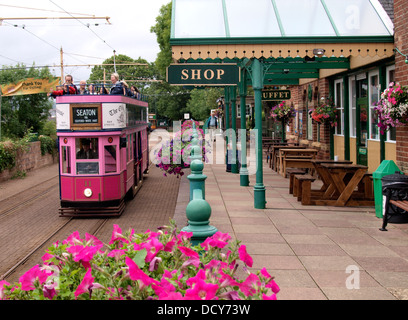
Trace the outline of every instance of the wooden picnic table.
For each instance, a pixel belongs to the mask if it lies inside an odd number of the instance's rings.
[[[269,154],[270,156],[269,155],[270,160],[269,167],[274,170],[277,171],[279,170],[280,159],[280,155],[279,150],[284,149],[306,149],[306,147],[304,146],[291,146],[285,145],[287,146],[281,145],[275,145],[270,147],[272,148]]]
[[[337,161],[330,159],[312,159],[311,162],[314,166],[314,168],[318,177],[319,177],[323,184],[320,190],[322,191],[327,189],[329,186],[331,182],[330,178],[328,176],[328,171],[324,169],[321,165],[324,163],[345,164],[352,164],[353,162],[349,160],[337,160]]]
[[[316,158],[318,150],[313,148],[284,148],[279,150],[280,154],[280,172],[282,176],[286,177],[286,168],[295,168],[314,169],[314,165],[309,161]]]
[[[340,163],[320,163],[321,170],[320,173],[325,177],[327,186],[325,190],[322,190],[321,196],[318,199],[312,200],[313,204],[320,205],[349,206],[370,206],[374,205],[373,199],[368,199],[365,195],[366,193],[362,189],[356,190],[356,189],[363,180],[367,172],[368,167],[363,165]]]

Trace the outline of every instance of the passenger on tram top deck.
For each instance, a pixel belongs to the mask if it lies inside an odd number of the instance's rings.
[[[81,80],[79,84],[79,90],[78,94],[87,95],[89,94],[89,92],[86,88],[86,82],[85,80]]]
[[[57,90],[50,90],[52,91],[46,95],[53,97],[69,94],[76,94],[78,93],[78,89],[77,88],[73,83],[73,77],[70,75],[66,75],[65,78],[65,82],[63,85],[57,86]]]
[[[134,97],[132,98],[138,99],[140,94],[140,93],[136,86],[132,85],[130,89],[131,91],[131,97]]]
[[[112,73],[111,77],[111,81],[113,85],[110,90],[110,94],[117,95],[124,95],[124,90],[123,85],[119,80],[119,75],[116,73]]]

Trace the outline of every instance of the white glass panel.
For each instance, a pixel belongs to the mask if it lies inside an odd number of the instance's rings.
[[[379,15],[368,0],[344,0],[340,1],[336,0],[324,0],[335,24],[338,31],[341,36],[363,36],[386,35],[390,35],[390,34],[382,21]]]
[[[334,36],[336,35],[324,8],[319,0],[307,0],[303,1],[295,0],[275,0],[283,27],[286,36]]]
[[[174,38],[199,38],[222,37],[226,37],[222,1],[220,0],[192,1],[190,0],[177,0],[175,3]]]
[[[255,1],[241,0],[225,0],[227,11],[229,28],[231,37],[280,37],[281,34],[271,0],[259,0]]]

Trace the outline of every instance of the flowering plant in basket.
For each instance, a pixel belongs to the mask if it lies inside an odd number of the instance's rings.
[[[189,168],[190,164],[190,158],[189,158],[191,151],[193,135],[193,120],[188,120],[183,122],[180,131],[175,132],[172,139],[163,143],[161,147],[156,153],[155,163],[157,167],[164,171],[163,175],[167,177],[167,174],[174,174],[178,177],[184,175],[183,169]],[[198,144],[202,149],[203,161],[207,161],[206,154],[210,150],[205,148],[205,147],[203,130],[199,128],[199,122],[194,121],[198,135]]]
[[[317,123],[324,124],[326,123],[333,127],[337,126],[337,111],[336,106],[334,106],[327,98],[327,102],[321,102],[320,104],[310,111],[310,114],[313,120],[317,122]]]
[[[169,300],[248,300],[275,299],[280,288],[265,268],[255,273],[248,271],[247,267],[251,267],[253,262],[252,257],[247,253],[245,245],[240,245],[239,241],[228,243],[231,238],[228,234],[217,232],[199,245],[192,246],[190,240],[192,233],[178,231],[172,220],[170,225],[155,232],[148,230],[144,233],[136,234],[133,229],[123,233],[118,225],[114,225],[111,240],[107,245],[94,236],[86,234],[84,240],[77,231],[63,241],[54,243],[42,257],[43,265],[36,265],[22,275],[17,283],[10,284],[4,280],[0,281],[0,300]],[[247,277],[240,280],[237,274],[238,268],[243,268]]]
[[[270,117],[275,120],[278,121],[282,121],[286,124],[293,118],[295,117],[296,113],[296,111],[293,105],[287,105],[285,101],[283,101],[277,105],[273,106],[270,113]]]
[[[398,84],[391,82],[388,87],[381,95],[381,99],[374,108],[378,116],[378,126],[382,135],[383,133],[392,127],[402,126],[408,122],[408,87],[403,87]]]

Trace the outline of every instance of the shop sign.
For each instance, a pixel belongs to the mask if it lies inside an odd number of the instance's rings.
[[[291,91],[289,90],[263,90],[262,93],[262,100],[265,101],[278,101],[287,100],[291,99]]]
[[[167,69],[167,82],[172,85],[195,86],[232,86],[237,85],[240,81],[240,68],[235,64],[172,64]]]

